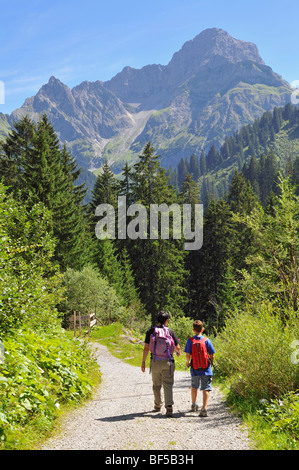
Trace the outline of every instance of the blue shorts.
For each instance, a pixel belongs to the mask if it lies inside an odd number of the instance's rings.
[[[197,376],[192,376],[191,379],[191,384],[192,388],[198,389],[200,385],[200,390],[211,391],[212,391],[212,376],[203,375],[199,375]]]

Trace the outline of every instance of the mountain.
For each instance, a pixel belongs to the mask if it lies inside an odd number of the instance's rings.
[[[107,159],[116,173],[120,171],[126,161],[133,162],[149,140],[160,155],[164,166],[176,165],[180,159],[210,148],[213,142],[218,149],[222,145],[226,135],[231,135],[244,125],[251,123],[265,112],[290,101],[291,90],[289,84],[264,63],[255,44],[235,39],[222,29],[212,28],[204,31],[190,41],[186,42],[180,50],[174,54],[168,65],[148,65],[140,69],[126,67],[109,81],[84,82],[71,89],[55,77],[51,77],[35,96],[27,99],[22,107],[3,119],[11,123],[25,114],[35,119],[42,113],[47,113],[61,141],[65,142],[83,168],[95,170]]]
[[[225,138],[223,145],[217,150],[212,146],[206,154],[202,153],[200,157],[194,154],[188,159],[181,158],[176,168],[169,167],[167,171],[170,183],[181,190],[183,182],[188,172],[198,182],[201,190],[201,199],[204,203],[210,196],[218,199],[228,194],[230,183],[236,171],[241,171],[250,182],[262,203],[266,204],[275,185],[274,183],[278,170],[285,174],[294,168],[296,173],[295,180],[297,185],[299,181],[299,106],[288,104],[284,107],[274,108],[273,112],[267,111],[259,118],[255,119],[253,123],[242,127],[232,135]]]

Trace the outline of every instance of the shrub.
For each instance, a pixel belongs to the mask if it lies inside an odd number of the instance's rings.
[[[174,330],[176,334],[180,340],[180,344],[182,351],[183,351],[188,338],[194,334],[193,329],[193,324],[194,320],[188,317],[187,317],[181,316],[183,317],[179,317],[172,319],[171,317],[171,323],[170,321],[169,327]]]
[[[95,312],[98,319],[104,324],[119,320],[127,313],[114,289],[105,278],[102,277],[96,269],[91,266],[85,266],[80,272],[69,268],[65,273],[63,281],[65,288],[65,300],[59,307],[66,312],[79,311],[84,314],[91,312]]]
[[[242,312],[228,320],[224,329],[217,338],[216,343],[217,352],[216,363],[218,374],[227,376],[230,380],[234,391],[245,397],[254,395],[261,398],[274,398],[294,389],[298,386],[298,365],[292,359],[293,350],[292,345],[294,340],[298,339],[299,335],[298,321],[290,319],[290,312],[288,312],[288,322],[286,326],[281,315],[273,312],[271,306],[261,305],[258,314],[254,315],[246,311]]]
[[[0,280],[0,333],[6,334],[13,329],[19,328],[23,323],[30,324],[31,329],[39,328],[50,329],[57,324],[57,311],[55,307],[62,297],[61,282],[58,268],[53,263],[53,256],[55,246],[50,227],[51,223],[51,214],[41,203],[34,205],[30,209],[13,199],[11,195],[6,195],[6,188],[0,183],[0,269],[1,273]]]
[[[20,429],[31,422],[34,418],[39,417],[52,420],[60,404],[68,402],[79,402],[90,395],[93,383],[90,377],[98,371],[90,353],[86,346],[78,341],[68,337],[63,330],[52,335],[43,333],[37,333],[30,329],[22,329],[10,334],[3,342],[5,347],[5,363],[0,365],[0,442],[7,447],[12,447],[16,445],[13,441],[15,433],[20,434]]]
[[[299,431],[299,393],[289,392],[280,399],[271,400],[265,402],[263,408],[258,412],[269,425],[272,433],[276,439],[276,446],[280,446],[284,449],[298,449]]]

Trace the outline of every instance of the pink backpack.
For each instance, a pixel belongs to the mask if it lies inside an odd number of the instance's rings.
[[[154,331],[150,337],[149,349],[153,356],[154,360],[168,360],[171,362],[175,347],[174,339],[170,334],[168,328],[164,326],[160,327],[155,327]]]

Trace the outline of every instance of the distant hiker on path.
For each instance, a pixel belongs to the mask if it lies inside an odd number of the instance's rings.
[[[179,356],[181,352],[178,338],[173,330],[167,327],[170,317],[167,312],[163,311],[158,313],[157,322],[157,326],[149,329],[146,333],[143,355],[143,359],[141,367],[142,372],[145,372],[145,363],[149,352],[151,353],[150,370],[152,374],[152,378],[154,399],[154,411],[160,411],[162,406],[161,391],[162,385],[164,392],[164,399],[166,410],[166,415],[171,417],[173,410],[173,390],[175,363],[174,364],[173,354],[176,349]]]
[[[203,406],[198,416],[207,417],[207,409],[209,397],[209,392],[212,391],[212,378],[213,374],[212,370],[213,360],[213,355],[215,354],[215,350],[211,341],[202,335],[204,330],[203,324],[199,319],[193,322],[193,330],[196,335],[188,339],[184,352],[186,353],[186,365],[187,367],[191,366],[190,373],[191,371],[191,394],[192,404],[191,411],[198,411],[198,406],[196,403],[198,387],[203,393]]]

